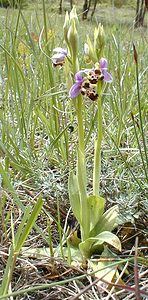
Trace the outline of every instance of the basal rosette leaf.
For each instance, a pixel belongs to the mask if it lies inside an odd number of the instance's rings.
[[[95,226],[99,220],[102,215],[104,211],[105,201],[105,199],[99,196],[91,195],[87,198],[88,205],[90,216],[90,230],[92,230]]]
[[[71,171],[69,175],[68,185],[69,195],[70,202],[74,215],[80,224],[81,224],[80,207],[80,201],[79,192],[77,176]]]
[[[83,242],[82,241],[79,245],[79,248],[82,254],[85,258],[90,258],[93,253],[92,248],[93,250],[93,243],[94,245],[97,239],[97,237],[95,238],[89,238]],[[98,246],[98,254],[101,254],[103,250],[103,245],[99,245],[101,246]]]
[[[97,236],[97,240],[93,245],[93,249],[94,251],[98,249],[96,248],[101,245],[101,244],[105,242],[106,243],[112,246],[118,250],[121,251],[121,243],[118,237],[114,234],[108,231],[104,231],[102,232],[98,235]]]
[[[91,231],[90,233],[90,237],[94,237],[101,233],[102,232],[107,231],[111,232],[117,225],[116,220],[117,220],[118,212],[118,206],[116,205],[106,211],[100,218],[100,219],[95,226]]]
[[[76,230],[75,232],[71,234],[68,238],[68,241],[70,245],[71,246],[75,248],[79,248],[78,247],[81,241],[81,239],[82,238],[78,237],[78,231]]]
[[[107,248],[109,247],[104,247],[104,250],[102,254],[101,253],[100,262],[98,259],[95,261],[89,260],[89,266],[94,272],[95,270],[95,277],[101,279],[101,278],[107,282],[111,283],[112,282],[115,275],[117,271],[118,265],[116,266],[112,266],[112,263],[109,259],[107,262],[107,258],[113,256],[113,259],[115,259],[115,255],[112,255],[112,252]],[[104,286],[104,283],[100,280],[97,285],[100,287],[101,287],[103,283]]]
[[[100,254],[103,250],[103,244],[106,243],[112,246],[118,250],[121,251],[121,243],[118,237],[112,233],[108,231],[103,231],[105,232],[102,232],[95,237],[88,238],[88,239],[83,242],[82,241],[79,245],[79,248],[82,253],[85,257],[90,258],[92,254]]]

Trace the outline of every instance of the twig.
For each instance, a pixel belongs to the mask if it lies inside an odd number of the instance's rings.
[[[98,283],[98,281],[102,281],[101,280],[105,282],[103,279],[107,274],[111,272],[111,270],[109,270],[109,271],[105,273],[102,277],[98,278],[97,278],[91,283],[83,289],[80,291],[80,293],[75,296],[71,298],[71,300],[75,300],[79,299],[80,296],[87,292],[90,288]]]
[[[117,279],[115,283],[116,284],[118,284],[119,280],[123,277],[122,276],[127,268],[129,262],[127,261],[121,273]],[[115,286],[113,286],[110,291],[110,292],[107,297],[106,300],[109,300],[112,295],[113,291],[115,290]],[[132,249],[130,253],[131,255],[132,251]]]
[[[139,281],[138,266],[137,255],[138,257],[138,237],[136,237],[135,244],[135,250],[134,265],[134,276],[135,288],[135,292],[136,300],[140,300],[141,299],[140,294]]]

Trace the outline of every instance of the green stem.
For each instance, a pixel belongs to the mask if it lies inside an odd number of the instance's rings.
[[[98,86],[98,95],[100,95],[98,99],[98,127],[97,138],[95,142],[95,146],[94,161],[93,178],[93,194],[97,196],[99,196],[100,187],[100,183],[101,165],[101,151],[102,135],[102,113],[101,88],[101,83],[99,83]]]
[[[56,99],[55,95],[52,95],[51,102],[51,115],[53,115],[53,118],[50,118],[51,122],[50,123],[51,128],[51,132],[54,138],[59,132],[59,124],[58,115],[56,109],[55,110],[54,106],[57,106]],[[43,12],[44,30],[45,36],[46,48],[48,56],[51,56],[50,55],[50,51],[48,45],[48,31],[47,18],[46,7],[45,0],[42,0],[43,6]],[[48,72],[49,76],[49,80],[51,88],[53,88],[55,86],[54,81],[54,75],[52,71],[52,67],[51,62],[50,62],[48,57],[47,58]],[[53,121],[54,119],[54,123]]]
[[[90,223],[89,220],[89,212],[87,202],[87,193],[86,189],[87,185],[86,174],[86,169],[85,148],[84,130],[83,117],[83,108],[84,110],[83,103],[83,99],[82,95],[77,96],[76,105],[76,110],[78,125],[78,146],[77,167],[77,174],[79,190],[81,215],[81,239],[82,241],[86,240],[89,236]],[[79,69],[79,63],[75,55],[72,59],[73,61],[73,73],[75,74]]]
[[[77,172],[79,189],[79,193],[81,206],[81,231],[82,241],[83,241],[88,238],[89,234],[89,212],[87,202],[87,196],[86,185],[87,187],[86,178],[86,169],[85,150],[84,134],[83,115],[83,100],[81,94],[77,99],[77,110],[78,130],[78,144],[79,142],[78,149],[78,153]]]
[[[84,155],[85,149],[84,136],[83,119],[83,99],[81,95],[80,94],[77,98],[76,103],[76,111],[78,123],[78,140],[79,148],[82,154]],[[72,63],[73,67],[73,73],[76,74],[79,68],[79,64],[76,57],[73,56],[72,59],[73,65]]]
[[[80,151],[84,154],[85,150],[84,135],[83,120],[83,100],[81,95],[80,94],[77,98],[77,112],[78,128],[78,135],[79,147]]]
[[[4,274],[2,284],[0,290],[0,294],[3,295],[7,294],[8,292],[9,286],[12,278],[13,272],[15,267],[16,259],[17,258],[15,254],[14,256],[14,250],[12,245],[9,253],[9,256],[7,262]]]
[[[147,149],[145,135],[146,137],[144,130],[143,122],[142,113],[141,102],[140,93],[139,78],[138,62],[137,60],[136,65],[136,76],[137,88],[138,104],[139,113],[140,125],[141,134],[143,143],[144,151],[146,160],[146,164],[145,168],[146,172],[147,173],[146,167],[147,169],[148,167],[148,158]],[[147,179],[147,176],[146,177]]]

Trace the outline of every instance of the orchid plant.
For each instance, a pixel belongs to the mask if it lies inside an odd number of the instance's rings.
[[[109,244],[115,247],[116,249],[121,250],[121,243],[117,236],[110,232],[116,227],[116,220],[118,212],[118,206],[113,206],[105,212],[105,200],[100,195],[101,152],[101,146],[103,134],[102,109],[102,96],[105,83],[111,83],[113,79],[111,75],[108,71],[108,62],[103,56],[103,50],[105,41],[103,28],[100,24],[94,31],[94,42],[92,43],[88,36],[85,45],[85,56],[91,65],[90,69],[79,70],[78,51],[78,19],[75,7],[74,7],[69,16],[67,12],[66,14],[64,26],[64,33],[65,41],[67,45],[67,49],[58,48],[54,49],[54,54],[52,57],[53,66],[64,66],[65,62],[69,64],[69,68],[73,76],[73,83],[69,91],[69,96],[72,100],[76,111],[78,128],[77,166],[76,171],[70,169],[69,180],[69,193],[70,203],[74,214],[80,226],[81,236],[77,244],[83,258],[89,258],[94,254],[98,254],[102,253],[105,244]],[[94,150],[93,183],[93,190],[90,194],[87,190],[87,169],[86,160],[85,137],[83,114],[83,110],[85,103],[84,101],[86,97],[93,101],[94,105],[97,105],[97,136],[95,141]]]

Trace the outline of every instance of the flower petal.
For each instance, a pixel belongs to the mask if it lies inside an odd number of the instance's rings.
[[[52,62],[56,64],[57,63],[64,62],[65,58],[65,55],[61,53],[58,53],[54,54],[51,58]]]
[[[113,79],[110,73],[105,70],[102,70],[102,73],[104,76],[103,80],[106,82],[110,82],[109,83],[113,81]]]
[[[75,81],[79,83],[82,83],[84,79],[83,79],[82,75],[84,72],[85,71],[80,71],[76,73],[75,76]]]
[[[101,58],[100,61],[100,68],[101,70],[106,69],[106,71],[108,67],[108,63],[106,59],[105,58]]]
[[[64,54],[66,57],[67,55],[67,50],[63,48],[59,47],[58,47],[54,49],[53,48],[53,52]]]
[[[80,93],[81,89],[81,84],[79,83],[75,83],[71,88],[69,92],[69,96],[72,98],[73,98],[77,97]]]

